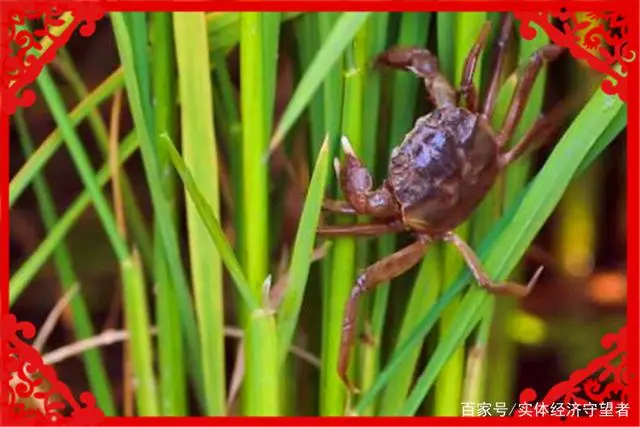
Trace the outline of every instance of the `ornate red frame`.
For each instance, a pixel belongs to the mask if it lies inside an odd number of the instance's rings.
[[[309,1],[302,3],[283,1],[221,1],[208,3],[201,1],[129,1],[99,0],[71,1],[23,1],[3,0],[0,4],[0,58],[2,81],[0,89],[0,134],[2,138],[2,181],[8,183],[8,151],[9,117],[18,108],[33,105],[36,94],[28,88],[46,64],[53,60],[59,47],[64,45],[75,31],[86,37],[94,32],[96,22],[110,10],[414,10],[513,10],[520,23],[519,31],[524,38],[533,38],[537,31],[530,24],[536,22],[555,43],[567,47],[574,57],[585,60],[591,67],[610,76],[601,86],[606,93],[619,97],[628,104],[630,117],[638,117],[638,5],[636,0],[626,1],[442,1],[430,3],[412,1]],[[604,422],[610,425],[638,425],[638,288],[633,286],[638,283],[638,210],[638,123],[635,119],[628,125],[628,188],[629,272],[628,325],[601,338],[605,353],[539,398],[534,390],[526,389],[520,395],[519,418],[390,419],[254,419],[224,418],[224,424],[317,425],[342,423],[357,424],[441,424],[454,425],[461,421],[485,425],[504,424],[540,425],[544,420],[556,424],[576,424],[578,420],[553,412],[552,402],[562,401],[570,408],[571,402],[595,405],[593,417],[579,419],[580,425]],[[85,391],[77,399],[57,377],[53,368],[44,365],[38,352],[26,342],[35,336],[34,325],[19,321],[8,310],[9,252],[3,249],[1,262],[0,323],[0,425],[40,424],[45,425],[117,425],[142,424],[143,419],[105,418],[91,394]],[[65,11],[72,11],[74,21],[54,41],[48,50],[39,59],[26,54],[32,46],[39,47],[36,38],[42,35],[17,30],[17,26],[36,16],[45,16],[45,27],[50,30],[61,24],[59,17]],[[8,242],[8,184],[0,187],[0,230],[4,242]],[[143,420],[158,425],[219,424],[222,420],[200,418]],[[30,395],[42,401],[45,412],[25,409],[16,399]],[[603,418],[617,408],[628,408],[628,417]],[[527,414],[545,404],[548,417],[540,419]],[[34,392],[43,377],[52,384],[47,392]],[[13,40],[21,47],[16,55],[10,55],[9,44]],[[604,19],[610,27],[592,26],[591,19]],[[562,30],[558,30],[549,23],[550,16],[562,22]],[[66,406],[72,409],[70,417],[63,417],[57,412]],[[11,376],[18,372],[22,383],[11,385]],[[575,11],[590,11],[586,18],[578,19]],[[39,380],[24,375],[25,369],[29,374],[40,373]],[[64,402],[51,399],[53,393],[63,397]],[[577,36],[576,31],[591,28],[585,35]],[[621,66],[617,71],[612,66],[615,62]],[[613,47],[611,53],[604,46]]]

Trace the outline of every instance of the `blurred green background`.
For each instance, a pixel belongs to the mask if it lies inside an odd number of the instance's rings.
[[[42,348],[43,354],[111,330],[124,331],[120,338],[56,362],[57,375],[77,393],[90,389],[107,415],[304,415],[379,414],[460,415],[462,401],[514,403],[523,387],[534,387],[540,394],[604,352],[599,339],[626,323],[626,106],[598,90],[603,77],[567,54],[541,71],[513,143],[539,115],[569,95],[581,101],[547,145],[514,164],[474,215],[458,231],[480,254],[492,276],[526,281],[541,263],[546,269],[533,293],[523,300],[484,295],[470,279],[458,253],[438,243],[419,266],[367,296],[361,305],[359,328],[374,341],[358,340],[350,374],[363,393],[349,399],[335,372],[343,307],[358,271],[409,241],[406,235],[373,239],[337,239],[328,244],[313,235],[318,222],[345,221],[319,212],[321,196],[340,197],[331,165],[341,135],[348,135],[357,153],[382,182],[390,150],[431,107],[419,79],[406,72],[372,69],[374,55],[395,44],[426,46],[438,55],[443,72],[457,87],[467,53],[487,19],[492,22],[492,33],[474,79],[483,95],[491,76],[492,43],[501,26],[498,13],[114,13],[100,20],[93,37],[74,36],[34,85],[37,104],[16,114],[11,121],[11,312],[42,329],[55,304],[70,295]],[[533,51],[549,41],[544,33],[525,41],[512,29],[494,124],[499,129],[519,71]],[[400,346],[415,331],[413,344],[403,353]],[[384,371],[391,361],[399,363],[397,371]]]

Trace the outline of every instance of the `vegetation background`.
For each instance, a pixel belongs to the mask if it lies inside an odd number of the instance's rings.
[[[527,299],[497,298],[479,290],[453,248],[435,244],[418,267],[365,297],[358,326],[374,340],[358,340],[351,373],[362,392],[349,400],[335,370],[344,305],[358,270],[407,243],[407,236],[324,241],[313,234],[319,221],[346,221],[320,213],[322,196],[340,197],[331,165],[343,134],[380,181],[385,175],[389,152],[430,108],[420,81],[408,73],[371,68],[373,56],[395,43],[426,46],[438,55],[443,71],[457,86],[466,55],[487,19],[493,31],[475,79],[483,94],[490,78],[491,47],[501,19],[498,13],[113,13],[101,20],[92,38],[75,36],[36,80],[37,104],[15,115],[11,124],[11,312],[37,325],[36,345],[75,393],[90,389],[107,415],[414,415],[459,415],[464,402],[504,402],[510,407],[525,386],[543,392],[601,353],[600,338],[626,322],[626,105],[598,89],[603,77],[567,54],[541,72],[514,140],[523,134],[539,114],[568,95],[582,102],[548,145],[514,164],[474,215],[458,231],[476,248],[488,272],[496,279],[526,280],[540,263],[547,267],[537,288]],[[513,28],[494,123],[499,127],[517,80],[518,69],[536,49],[550,41],[542,31],[534,40],[523,40]]]

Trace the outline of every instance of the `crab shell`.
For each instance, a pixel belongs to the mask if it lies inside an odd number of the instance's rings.
[[[401,208],[404,223],[410,228],[435,234],[452,230],[469,216],[490,190],[499,172],[498,150],[492,130],[483,118],[463,108],[445,106],[417,119],[413,128],[405,137],[401,145],[395,147],[391,154],[387,183]]]

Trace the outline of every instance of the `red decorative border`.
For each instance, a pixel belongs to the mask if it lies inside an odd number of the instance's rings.
[[[624,14],[609,11],[599,12],[591,12],[582,17],[575,11],[571,12],[570,8],[576,9],[576,5],[568,3],[557,12],[514,12],[515,17],[520,20],[520,32],[523,38],[530,40],[534,38],[538,31],[531,23],[536,23],[550,38],[554,43],[568,48],[573,56],[578,59],[586,60],[592,68],[611,78],[603,80],[602,87],[603,91],[608,94],[618,94],[622,100],[627,101],[627,82],[629,70],[629,64],[637,59],[637,41],[629,38],[630,32],[630,22]],[[560,20],[560,28],[554,27],[553,19]],[[633,35],[637,33],[637,26],[631,29]],[[613,66],[617,64],[620,68],[616,70]]]
[[[586,368],[575,371],[570,376],[569,380],[561,382],[550,389],[542,399],[536,401],[537,393],[532,389],[526,389],[520,393],[520,404],[516,415],[521,417],[528,416],[553,416],[568,417],[575,416],[600,417],[629,416],[629,411],[638,411],[630,408],[628,387],[629,381],[627,366],[627,329],[625,325],[618,333],[607,334],[601,341],[602,347],[611,351],[592,361]]]
[[[53,368],[44,364],[38,351],[26,341],[35,338],[35,327],[27,322],[20,322],[12,315],[5,315],[0,324],[0,334],[2,338],[0,358],[2,369],[0,383],[0,418],[3,424],[21,425],[25,424],[50,425],[96,425],[103,421],[104,414],[96,405],[96,399],[87,391],[79,396],[80,403],[75,399],[67,386],[58,380]],[[63,416],[63,412],[70,409],[71,413],[68,417]]]
[[[82,36],[90,36],[95,31],[95,22],[109,10],[342,10],[470,10],[515,10],[523,38],[532,39],[538,30],[530,24],[535,23],[556,43],[567,47],[574,57],[585,61],[593,68],[609,76],[602,86],[605,92],[619,97],[629,104],[629,115],[638,117],[637,19],[638,7],[636,2],[591,1],[575,2],[540,1],[441,1],[437,2],[405,1],[309,1],[304,3],[285,1],[222,1],[209,3],[201,1],[121,1],[95,0],[56,2],[11,1],[0,1],[0,56],[2,83],[0,88],[1,136],[8,135],[8,117],[19,107],[29,107],[35,100],[35,93],[28,88],[46,64],[53,60],[58,49],[67,42],[77,28]],[[44,365],[36,350],[26,341],[34,337],[35,330],[32,324],[20,322],[12,315],[5,315],[0,325],[2,334],[0,424],[26,424],[61,425],[87,424],[122,425],[141,423],[139,418],[104,418],[90,393],[81,394],[78,402],[49,366]],[[629,288],[629,327],[605,337],[601,344],[610,351],[547,392],[540,401],[548,405],[560,401],[566,404],[596,402],[602,399],[612,403],[631,402],[627,420],[611,419],[608,423],[638,425],[638,391],[637,378],[638,356],[638,289]],[[560,419],[510,418],[439,419],[429,418],[396,419],[382,418],[369,419],[335,418],[330,421],[300,417],[285,419],[224,418],[227,425],[245,425],[258,421],[264,425],[324,425],[344,422],[353,425],[409,424],[414,425],[431,424],[456,425],[460,422],[484,425],[537,425],[544,421],[558,424]],[[628,201],[629,259],[636,261],[638,254],[638,122],[634,119],[629,126],[629,194]],[[145,420],[160,425],[203,425],[218,424],[211,419],[197,418],[153,419]],[[8,215],[7,186],[2,188],[0,219],[2,237],[8,242]],[[44,30],[32,32],[17,30],[20,25],[38,15],[44,15]],[[17,399],[31,397],[41,401],[46,411],[29,411]],[[528,388],[521,393],[520,410],[530,404],[535,406],[536,392]],[[64,24],[59,17],[68,10],[74,16],[71,24],[55,37],[55,29]],[[42,50],[40,39],[51,36],[52,45],[38,57],[29,53],[31,49]],[[1,144],[3,151],[2,174],[8,183],[8,144]],[[638,283],[638,264],[631,261],[628,274],[629,283]],[[7,313],[8,289],[5,285],[1,293],[0,313]],[[2,267],[4,283],[8,283],[8,252],[3,250]],[[579,420],[568,418],[565,424],[593,424],[589,418]],[[9,56],[11,42],[20,46],[17,56]],[[576,11],[595,11],[579,19]],[[72,410],[67,418],[59,413],[64,409]],[[44,378],[50,386],[40,391]],[[64,401],[52,401],[54,395],[60,396]],[[560,21],[558,29],[551,20]],[[15,372],[19,381],[11,379]],[[612,377],[614,381],[603,384]]]
[[[83,2],[25,2],[23,3],[10,3],[3,7],[3,14],[0,29],[3,33],[0,56],[2,83],[0,95],[2,99],[2,109],[5,114],[13,114],[17,107],[29,108],[35,101],[35,92],[25,88],[36,79],[45,65],[53,61],[58,49],[66,44],[73,33],[79,26],[79,33],[88,38],[95,30],[95,21],[104,16],[105,10],[101,3],[95,1]],[[43,17],[43,29],[31,31],[22,27],[38,17]],[[66,12],[70,12],[72,17],[71,23],[64,28],[65,20],[61,19],[61,15]],[[41,40],[46,38],[51,39],[51,46],[42,53],[43,46]],[[12,44],[18,47],[16,54],[12,54]],[[56,29],[63,29],[57,36]],[[39,56],[33,52],[40,52]]]

